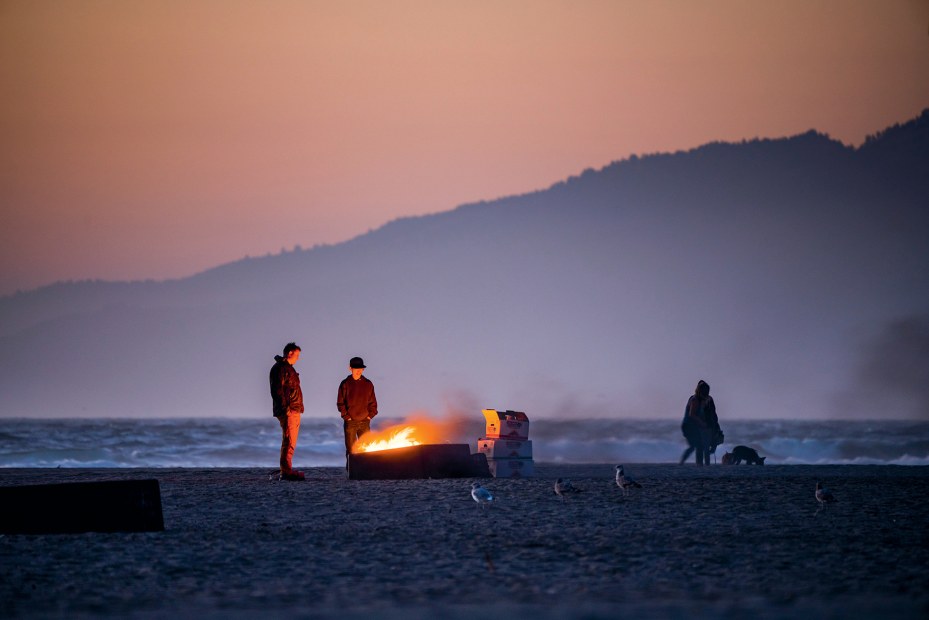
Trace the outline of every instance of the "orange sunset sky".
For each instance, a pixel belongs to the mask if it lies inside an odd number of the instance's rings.
[[[692,148],[708,141],[787,136],[815,128],[849,144],[860,144],[868,134],[913,117],[929,105],[929,0],[469,1],[0,0],[0,223],[0,296],[65,279],[158,279],[182,277],[241,257],[346,240],[398,217],[448,210],[460,204],[543,188],[566,177],[631,155]]]

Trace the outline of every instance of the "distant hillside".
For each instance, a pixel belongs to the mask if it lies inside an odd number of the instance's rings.
[[[68,282],[0,299],[0,415],[7,416],[271,416],[265,376],[274,356],[289,339],[305,347],[300,369],[311,415],[334,415],[335,390],[352,355],[365,356],[385,414],[399,416],[417,409],[477,411],[482,406],[523,409],[533,416],[589,415],[678,417],[698,378],[709,381],[723,417],[929,417],[929,402],[922,388],[867,372],[901,320],[922,326],[929,317],[929,113],[879,133],[856,150],[812,131],[796,137],[710,144],[690,151],[629,158],[530,194],[462,206],[452,211],[396,221],[345,243],[233,262],[185,279],[163,282]]]

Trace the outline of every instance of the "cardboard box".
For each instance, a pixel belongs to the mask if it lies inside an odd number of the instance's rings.
[[[529,420],[525,413],[509,410],[501,412],[494,409],[483,409],[482,412],[486,421],[485,437],[489,439],[504,438],[518,440],[528,440]]]
[[[534,474],[534,463],[532,459],[488,459],[487,461],[491,474],[496,478],[521,478],[532,477]]]
[[[482,438],[478,440],[478,452],[486,455],[487,459],[516,458],[532,458],[532,440],[496,439]]]

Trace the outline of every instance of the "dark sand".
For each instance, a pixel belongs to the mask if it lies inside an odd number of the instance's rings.
[[[0,470],[0,485],[153,478],[160,480],[166,531],[155,534],[5,535],[0,540],[0,617],[250,618],[255,617],[453,619],[646,618],[929,618],[929,467],[860,466],[725,466],[627,465],[627,471],[646,486],[624,497],[614,484],[612,465],[581,466],[537,464],[537,477],[524,480],[489,479],[484,484],[499,497],[495,505],[483,511],[470,499],[470,479],[350,482],[339,468],[312,468],[305,483],[268,482],[267,470],[235,469],[38,469]],[[551,492],[555,477],[569,477],[583,492],[563,502]],[[820,510],[813,493],[817,479],[833,490],[840,501]]]

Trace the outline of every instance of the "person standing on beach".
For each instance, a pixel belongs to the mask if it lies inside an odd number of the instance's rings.
[[[370,430],[370,422],[377,414],[377,404],[373,382],[362,375],[366,366],[362,358],[358,357],[352,357],[349,364],[350,374],[340,383],[338,391],[337,404],[340,415],[343,420],[344,436],[346,452],[346,468],[353,444],[364,434]]]
[[[301,416],[304,411],[303,398],[299,376],[294,367],[301,354],[301,348],[292,341],[284,347],[282,356],[275,356],[275,363],[269,372],[270,390],[273,406],[273,416],[277,418],[282,430],[282,441],[280,455],[280,470],[281,480],[305,480],[304,473],[292,468],[292,460],[298,438]]]
[[[690,446],[684,451],[680,461],[682,465],[691,453],[696,451],[696,465],[701,466],[710,464],[709,455],[715,450],[717,434],[721,434],[714,401],[709,395],[710,387],[705,381],[699,380],[694,394],[690,397],[686,406],[682,427],[682,431]]]

